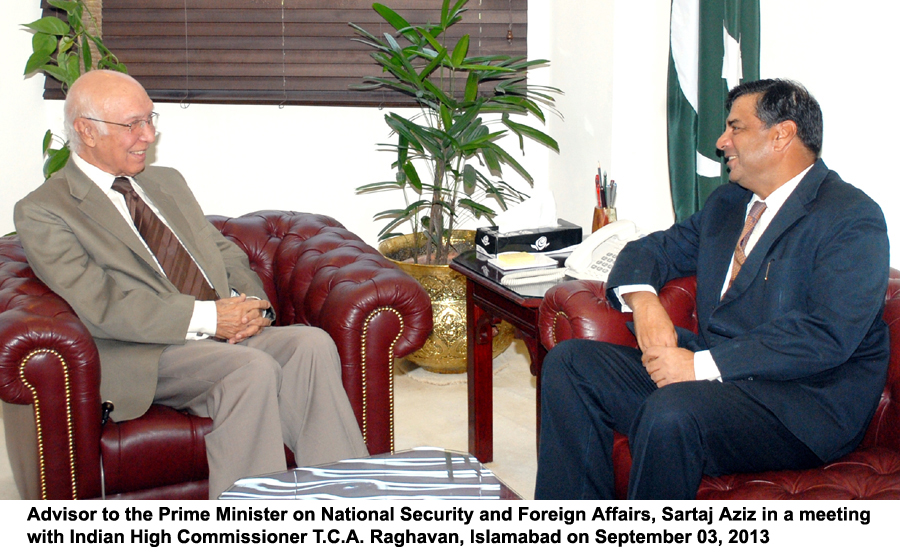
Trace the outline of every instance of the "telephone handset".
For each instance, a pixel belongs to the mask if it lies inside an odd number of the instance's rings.
[[[606,281],[618,254],[628,242],[644,236],[632,221],[626,220],[621,220],[603,226],[583,241],[572,253],[565,262],[566,274],[577,279],[586,279],[602,281]]]

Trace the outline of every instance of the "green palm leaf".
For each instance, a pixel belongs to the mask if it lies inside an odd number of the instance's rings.
[[[531,117],[545,124],[545,109],[555,112],[553,95],[562,92],[552,87],[528,85],[527,72],[532,68],[548,64],[547,60],[528,60],[523,57],[489,53],[469,56],[471,38],[467,34],[451,41],[451,27],[461,20],[469,0],[441,0],[440,23],[415,24],[381,3],[372,7],[394,31],[378,36],[354,24],[355,40],[371,49],[371,56],[383,73],[368,77],[352,88],[362,90],[389,89],[408,96],[420,109],[415,116],[390,112],[384,117],[397,143],[381,146],[397,155],[392,165],[396,173],[395,181],[373,183],[356,188],[361,193],[401,189],[404,199],[402,206],[377,213],[375,218],[389,220],[379,235],[383,238],[395,235],[400,225],[411,225],[414,230],[421,230],[437,263],[445,263],[449,237],[461,213],[490,219],[496,212],[486,199],[503,209],[527,196],[501,179],[503,170],[510,167],[530,184],[534,180],[519,161],[497,143],[510,132],[518,138],[521,149],[526,138],[558,152],[560,146],[550,135],[527,122]],[[522,116],[526,121],[512,121],[511,115]]]

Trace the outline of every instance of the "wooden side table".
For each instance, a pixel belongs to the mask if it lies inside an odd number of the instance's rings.
[[[494,277],[486,261],[477,257],[474,250],[458,255],[449,266],[467,278],[467,366],[468,388],[468,449],[481,463],[493,461],[493,409],[492,388],[493,384],[492,327],[495,317],[505,320],[517,328],[517,336],[523,340],[531,357],[531,373],[537,378],[536,399],[536,430],[539,441],[540,415],[541,368],[547,350],[541,345],[538,324],[538,312],[543,296],[524,296],[500,284]]]

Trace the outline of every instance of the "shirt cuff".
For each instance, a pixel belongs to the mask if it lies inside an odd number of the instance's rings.
[[[204,339],[215,335],[217,326],[217,310],[215,301],[199,301],[195,300],[193,313],[189,325],[186,340],[195,340]]]
[[[613,292],[617,297],[621,306],[621,312],[626,313],[632,312],[632,310],[624,300],[623,295],[634,292],[643,291],[650,292],[657,296],[658,292],[650,285],[636,284],[634,285],[626,285],[620,286],[614,289]]]
[[[694,371],[696,380],[706,380],[711,381],[715,380],[722,381],[720,372],[709,350],[699,351],[694,353]]]

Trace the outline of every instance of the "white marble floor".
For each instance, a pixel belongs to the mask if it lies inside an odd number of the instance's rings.
[[[535,424],[535,380],[529,372],[529,356],[523,343],[515,340],[508,350],[494,359],[494,462],[486,465],[502,480],[525,499],[532,499],[536,467]],[[468,450],[467,429],[467,387],[464,374],[451,376],[435,375],[402,362],[397,365],[395,373],[395,450],[424,446],[435,446],[464,452]],[[0,425],[0,499],[19,499],[8,461],[3,427]]]

